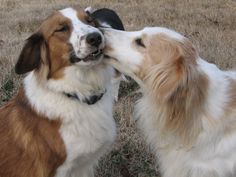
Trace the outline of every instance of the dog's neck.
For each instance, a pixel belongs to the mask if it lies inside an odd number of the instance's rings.
[[[100,93],[94,94],[88,97],[89,98],[82,99],[75,93],[63,93],[64,95],[71,99],[76,100],[82,103],[87,103],[85,104],[91,105],[95,104],[99,101],[100,101],[104,94],[105,94],[106,90]]]
[[[24,90],[27,98],[32,108],[38,113],[48,117],[50,119],[56,119],[61,118],[70,113],[81,108],[90,106],[91,107],[100,103],[106,96],[111,91],[110,86],[112,74],[113,70],[104,68],[98,71],[93,74],[87,74],[87,82],[85,83],[78,78],[74,76],[73,77],[68,74],[61,81],[56,80],[48,81],[40,81],[37,77],[37,73],[33,72],[29,73],[24,80]],[[106,73],[106,77],[103,75]]]

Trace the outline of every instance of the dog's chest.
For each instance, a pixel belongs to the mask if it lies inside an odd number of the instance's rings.
[[[103,98],[100,103],[90,106],[86,105],[76,110],[72,113],[67,112],[71,116],[75,116],[71,120],[61,126],[60,133],[64,142],[66,149],[67,157],[65,162],[59,169],[59,171],[64,171],[64,173],[68,173],[72,167],[76,167],[78,168],[86,166],[96,162],[99,158],[101,156],[106,152],[113,142],[115,138],[116,130],[115,123],[112,116],[112,109],[113,101],[109,98]]]

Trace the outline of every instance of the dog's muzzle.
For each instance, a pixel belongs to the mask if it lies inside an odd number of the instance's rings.
[[[70,57],[71,64],[72,63],[76,63],[82,61],[86,62],[90,61],[94,61],[99,60],[103,53],[103,50],[101,49],[102,41],[103,40],[101,34],[97,32],[93,32],[88,34],[85,39],[87,44],[92,48],[95,49],[92,52],[85,57],[83,58],[79,58],[76,54],[75,52],[71,52]]]

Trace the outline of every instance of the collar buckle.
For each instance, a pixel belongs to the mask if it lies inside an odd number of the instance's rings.
[[[105,91],[99,94],[95,94],[90,96],[89,97],[84,99],[80,99],[77,94],[73,93],[72,94],[70,93],[64,93],[64,95],[71,99],[74,99],[80,101],[89,105],[91,105],[95,104],[102,99],[103,95],[106,93],[106,89]]]

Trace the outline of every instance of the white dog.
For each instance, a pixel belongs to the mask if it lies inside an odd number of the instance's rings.
[[[214,65],[207,62],[200,58],[197,51],[188,39],[176,32],[165,28],[154,27],[134,32],[125,32],[109,29],[104,29],[107,46],[106,54],[113,59],[106,60],[119,70],[132,77],[140,84],[143,90],[143,97],[139,100],[135,110],[136,116],[140,117],[139,124],[147,138],[148,142],[153,148],[158,160],[161,173],[163,177],[236,177],[236,128],[236,72],[223,72]]]

